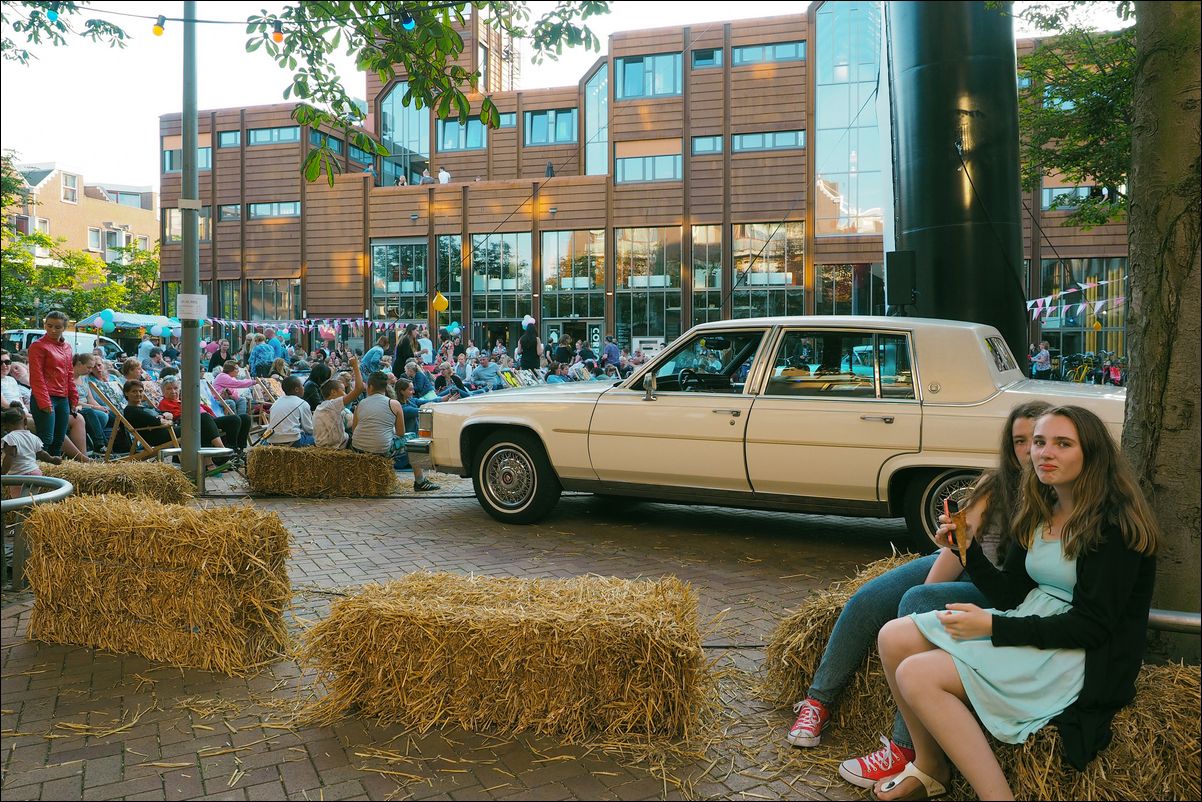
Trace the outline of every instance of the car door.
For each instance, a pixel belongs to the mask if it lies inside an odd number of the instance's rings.
[[[616,387],[601,396],[594,410],[589,429],[589,453],[594,471],[602,481],[643,485],[749,492],[743,443],[753,399],[748,384],[768,329],[705,330],[679,343],[654,369],[657,386],[653,400],[646,400],[642,389]]]
[[[762,390],[756,399],[747,425],[746,448],[749,479],[756,494],[782,494],[820,499],[878,502],[878,478],[884,462],[897,455],[919,451],[921,436],[921,408],[914,389],[909,334],[904,332],[813,328],[785,329],[764,372]]]

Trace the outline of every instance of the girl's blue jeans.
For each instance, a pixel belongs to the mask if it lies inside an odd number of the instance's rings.
[[[891,619],[943,608],[948,602],[962,602],[988,606],[987,600],[969,580],[928,585],[923,584],[938,555],[929,555],[893,569],[863,585],[849,600],[837,620],[807,695],[831,707],[852,678],[875,643],[880,629]],[[901,715],[896,713],[892,737],[901,746],[912,748],[912,742]]]

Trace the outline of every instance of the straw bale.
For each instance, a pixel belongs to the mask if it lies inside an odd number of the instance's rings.
[[[399,486],[391,458],[355,452],[348,449],[334,449],[311,447],[297,448],[261,445],[248,450],[247,477],[251,493],[315,498],[387,496]]]
[[[169,504],[185,503],[195,495],[193,486],[184,473],[174,466],[156,462],[136,461],[99,462],[84,463],[65,461],[57,466],[44,463],[38,464],[45,475],[71,481],[77,495],[92,495],[113,494],[130,497],[145,497]]]
[[[335,602],[328,617],[304,633],[300,655],[301,664],[316,669],[325,696],[309,707],[305,719],[330,724],[349,713],[424,730],[436,726],[458,726],[475,731],[555,733],[569,743],[600,734],[624,737],[688,736],[694,731],[712,685],[712,674],[702,652],[695,590],[673,576],[654,581],[587,576],[564,580],[470,577],[421,571],[384,585],[367,585],[357,594]]]
[[[1046,726],[1018,747],[990,741],[1018,799],[1202,799],[1198,713],[1201,704],[1199,666],[1145,665],[1137,683],[1137,699],[1117,714],[1112,724],[1114,740],[1083,773],[1076,771],[1062,761],[1059,735],[1055,725]],[[813,596],[779,622],[767,648],[761,696],[780,705],[803,698],[840,611],[852,593],[867,581],[910,558],[904,557],[873,562],[852,579],[832,585],[829,591]],[[837,781],[837,763],[851,756],[864,754],[877,748],[880,735],[890,733],[895,706],[876,653],[870,653],[832,711],[833,720],[817,749],[788,750],[788,760],[806,770]],[[958,774],[951,798],[973,799],[972,790]]]
[[[28,637],[133,653],[173,665],[242,674],[282,654],[288,637],[282,614],[292,595],[287,572],[288,534],[275,514],[262,512],[249,505],[199,509],[115,496],[75,496],[57,504],[39,506],[32,511],[24,528],[31,549],[25,570],[35,597]]]

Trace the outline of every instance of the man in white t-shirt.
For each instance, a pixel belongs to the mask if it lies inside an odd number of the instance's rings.
[[[438,180],[440,184],[448,184],[451,179],[451,175],[444,167],[440,167],[438,173]]]
[[[308,403],[303,397],[303,383],[298,376],[288,376],[281,385],[285,395],[277,400],[271,407],[268,427],[272,432],[266,441],[272,445],[298,447],[314,445],[313,413]]]
[[[349,436],[346,425],[346,405],[352,402],[367,390],[362,378],[357,357],[351,357],[351,370],[354,380],[354,386],[348,393],[342,381],[336,378],[328,379],[321,387],[323,400],[313,413],[314,438],[316,446],[330,448],[344,448]]]

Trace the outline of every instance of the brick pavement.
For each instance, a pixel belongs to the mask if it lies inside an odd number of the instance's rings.
[[[294,618],[312,620],[326,611],[333,591],[419,569],[511,576],[568,577],[589,572],[631,578],[674,574],[695,584],[704,621],[722,615],[705,642],[724,676],[720,688],[723,706],[712,743],[642,756],[532,736],[504,737],[453,730],[411,731],[350,719],[331,727],[290,728],[283,722],[310,685],[293,661],[281,661],[256,677],[238,678],[155,665],[139,657],[25,641],[29,594],[6,594],[0,620],[3,799],[657,799],[661,798],[804,799],[861,799],[856,789],[814,777],[781,737],[792,715],[758,701],[753,686],[763,647],[780,611],[863,563],[889,553],[889,540],[905,536],[901,522],[850,519],[606,501],[589,496],[566,496],[549,520],[531,527],[504,527],[486,516],[471,496],[470,483],[450,481],[438,494],[361,501],[255,500],[260,507],[277,512],[293,535]],[[210,490],[237,490],[226,480]],[[209,498],[199,504],[226,504],[231,500]]]

